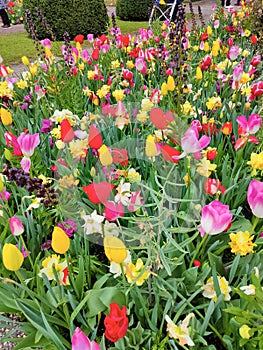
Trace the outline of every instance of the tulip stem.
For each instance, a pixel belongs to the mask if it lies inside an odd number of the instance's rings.
[[[259,219],[259,217],[254,217],[254,221],[250,231],[250,235],[253,233],[258,223]]]
[[[24,248],[27,254],[28,259],[32,268],[33,269],[34,269],[34,265],[30,255],[30,251],[28,250],[23,237],[24,236],[20,235],[20,240],[21,238],[22,245]]]
[[[192,266],[194,261],[198,255],[201,248],[203,247],[203,249],[204,249],[207,238],[208,238],[208,234],[205,234],[202,239],[200,243],[196,249],[194,254],[191,260],[189,267],[190,269]]]

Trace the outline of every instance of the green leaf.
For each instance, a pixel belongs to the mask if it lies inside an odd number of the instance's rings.
[[[204,334],[206,330],[211,317],[213,313],[215,308],[215,304],[213,300],[211,300],[205,314],[205,318],[204,319],[200,330],[200,334],[203,335],[204,335]]]

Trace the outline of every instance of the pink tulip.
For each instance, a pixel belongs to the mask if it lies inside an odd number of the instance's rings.
[[[40,143],[39,134],[28,134],[22,133],[17,139],[18,144],[24,156],[29,157],[33,155],[35,149],[39,144]]]
[[[242,134],[255,134],[260,128],[262,124],[262,119],[259,114],[252,114],[247,118],[243,115],[236,118],[237,122],[242,128]]]
[[[239,47],[234,45],[233,47],[232,45],[228,53],[228,56],[231,61],[235,61],[239,54]]]
[[[247,193],[247,200],[250,207],[254,215],[259,218],[263,218],[263,182],[261,182],[257,180],[252,180],[249,185]]]
[[[20,220],[15,216],[14,216],[9,219],[9,223],[12,234],[15,236],[21,235],[24,231],[24,227]]]
[[[259,55],[255,56],[251,59],[251,60],[250,64],[254,67],[258,66],[260,64],[261,60],[261,56]]]
[[[233,78],[234,82],[239,82],[241,80],[243,73],[243,66],[244,65],[240,64],[236,66],[235,67],[233,71]]]
[[[222,204],[219,200],[215,200],[210,203],[202,208],[201,219],[201,224],[199,229],[202,235],[206,234],[215,235],[220,233],[227,229],[231,223],[232,219],[232,215],[229,209],[229,206]]]
[[[108,201],[105,205],[104,214],[105,218],[109,221],[115,221],[120,217],[124,216],[124,209],[122,203],[116,203],[112,201]]]
[[[209,145],[211,138],[205,135],[203,135],[199,140],[198,137],[199,137],[198,128],[196,125],[191,125],[185,133],[181,140],[181,146],[183,150],[183,153],[179,156],[174,156],[171,158],[176,159],[184,158],[187,153],[193,153],[195,157],[199,159],[200,151]]]
[[[82,332],[80,328],[76,328],[73,335],[72,340],[72,350],[99,350],[101,349],[99,345],[94,341],[90,341],[88,337]]]

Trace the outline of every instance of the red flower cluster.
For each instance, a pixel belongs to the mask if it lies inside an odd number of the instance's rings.
[[[113,342],[115,342],[119,339],[124,337],[126,334],[128,327],[129,321],[126,315],[126,306],[122,306],[122,310],[117,303],[111,303],[110,306],[110,314],[109,314],[105,317],[104,324],[106,328],[105,335],[106,338]]]

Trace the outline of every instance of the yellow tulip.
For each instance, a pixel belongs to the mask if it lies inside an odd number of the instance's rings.
[[[155,157],[157,153],[157,149],[154,138],[152,135],[148,135],[146,140],[146,144],[145,151],[147,156],[150,157]]]
[[[63,229],[57,226],[55,226],[53,230],[52,237],[52,243],[51,245],[54,251],[59,254],[63,254],[67,252],[70,246],[70,240]]]
[[[163,82],[161,88],[161,94],[164,96],[166,96],[168,92],[167,85],[167,83],[165,82]]]
[[[172,76],[168,76],[167,83],[167,90],[170,91],[174,91],[175,87],[175,85],[174,78]]]
[[[201,80],[203,77],[202,71],[200,67],[197,67],[196,72],[196,78],[197,80]]]
[[[12,124],[12,116],[10,112],[6,109],[1,107],[0,113],[1,117],[1,122],[2,120],[3,125],[7,126],[11,124]]]
[[[30,63],[27,57],[25,56],[24,55],[21,59],[22,63],[26,66],[29,66]]]
[[[15,271],[19,270],[23,263],[24,259],[23,255],[19,249],[14,245],[9,243],[5,243],[7,244],[4,244],[2,252],[2,258],[5,268],[11,271]]]
[[[125,244],[118,238],[115,236],[106,236],[104,239],[104,246],[105,254],[110,261],[119,264],[123,263],[127,256],[127,252]]]
[[[103,166],[107,166],[112,164],[113,160],[112,156],[107,146],[106,145],[102,145],[99,150],[99,157],[100,161]]]

